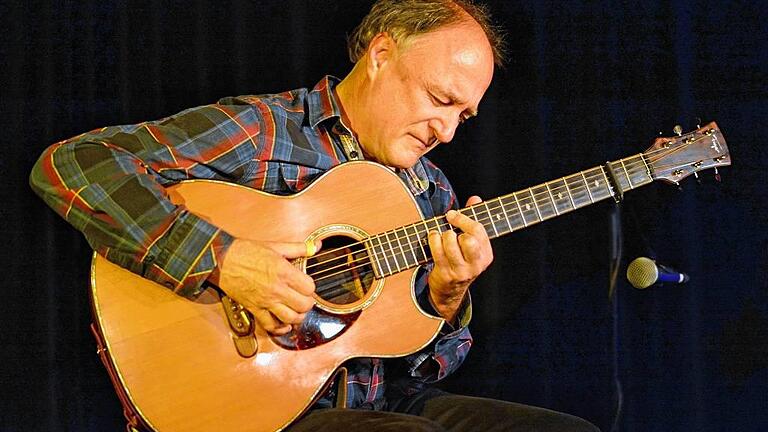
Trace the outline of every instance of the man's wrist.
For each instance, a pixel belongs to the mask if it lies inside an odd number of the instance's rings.
[[[437,299],[434,291],[430,289],[428,297],[430,303],[433,309],[449,324],[456,329],[458,311],[463,303],[467,291],[465,290],[461,297],[448,297]]]

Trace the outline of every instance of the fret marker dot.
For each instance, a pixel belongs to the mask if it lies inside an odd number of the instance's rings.
[[[562,192],[560,192],[557,194],[558,198],[559,199],[563,199],[563,195]]]
[[[597,180],[595,180],[594,185],[596,187],[600,186],[599,185],[599,181]]]
[[[531,206],[530,204],[526,204],[525,206],[526,210],[531,210]]]

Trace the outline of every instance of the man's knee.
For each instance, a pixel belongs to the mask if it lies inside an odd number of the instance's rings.
[[[451,424],[469,428],[476,426],[476,430],[493,431],[507,431],[566,432],[599,432],[598,428],[582,418],[542,408],[498,400],[452,395],[447,395],[429,400],[425,406],[422,415],[432,419],[443,425]]]
[[[428,419],[412,415],[388,412],[350,409],[328,409],[313,411],[289,428],[287,432],[335,432],[339,431],[354,432],[445,432],[444,428],[439,424]]]

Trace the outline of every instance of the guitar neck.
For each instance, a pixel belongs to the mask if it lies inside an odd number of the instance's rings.
[[[458,210],[463,214],[483,224],[490,239],[510,233],[609,198],[620,199],[624,192],[652,182],[653,172],[644,155],[641,153],[509,194]],[[456,230],[447,221],[443,215],[368,237],[365,241],[376,277],[385,277],[432,261],[427,238],[428,231]]]

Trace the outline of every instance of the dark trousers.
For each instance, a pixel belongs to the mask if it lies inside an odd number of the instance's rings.
[[[289,428],[286,432],[386,432],[421,431],[425,432],[466,431],[505,431],[516,432],[520,431],[553,432],[599,432],[598,428],[581,418],[541,408],[491,399],[454,395],[435,389],[430,389],[412,398],[401,401],[391,407],[389,411],[378,411],[359,409],[321,409],[310,412]]]

